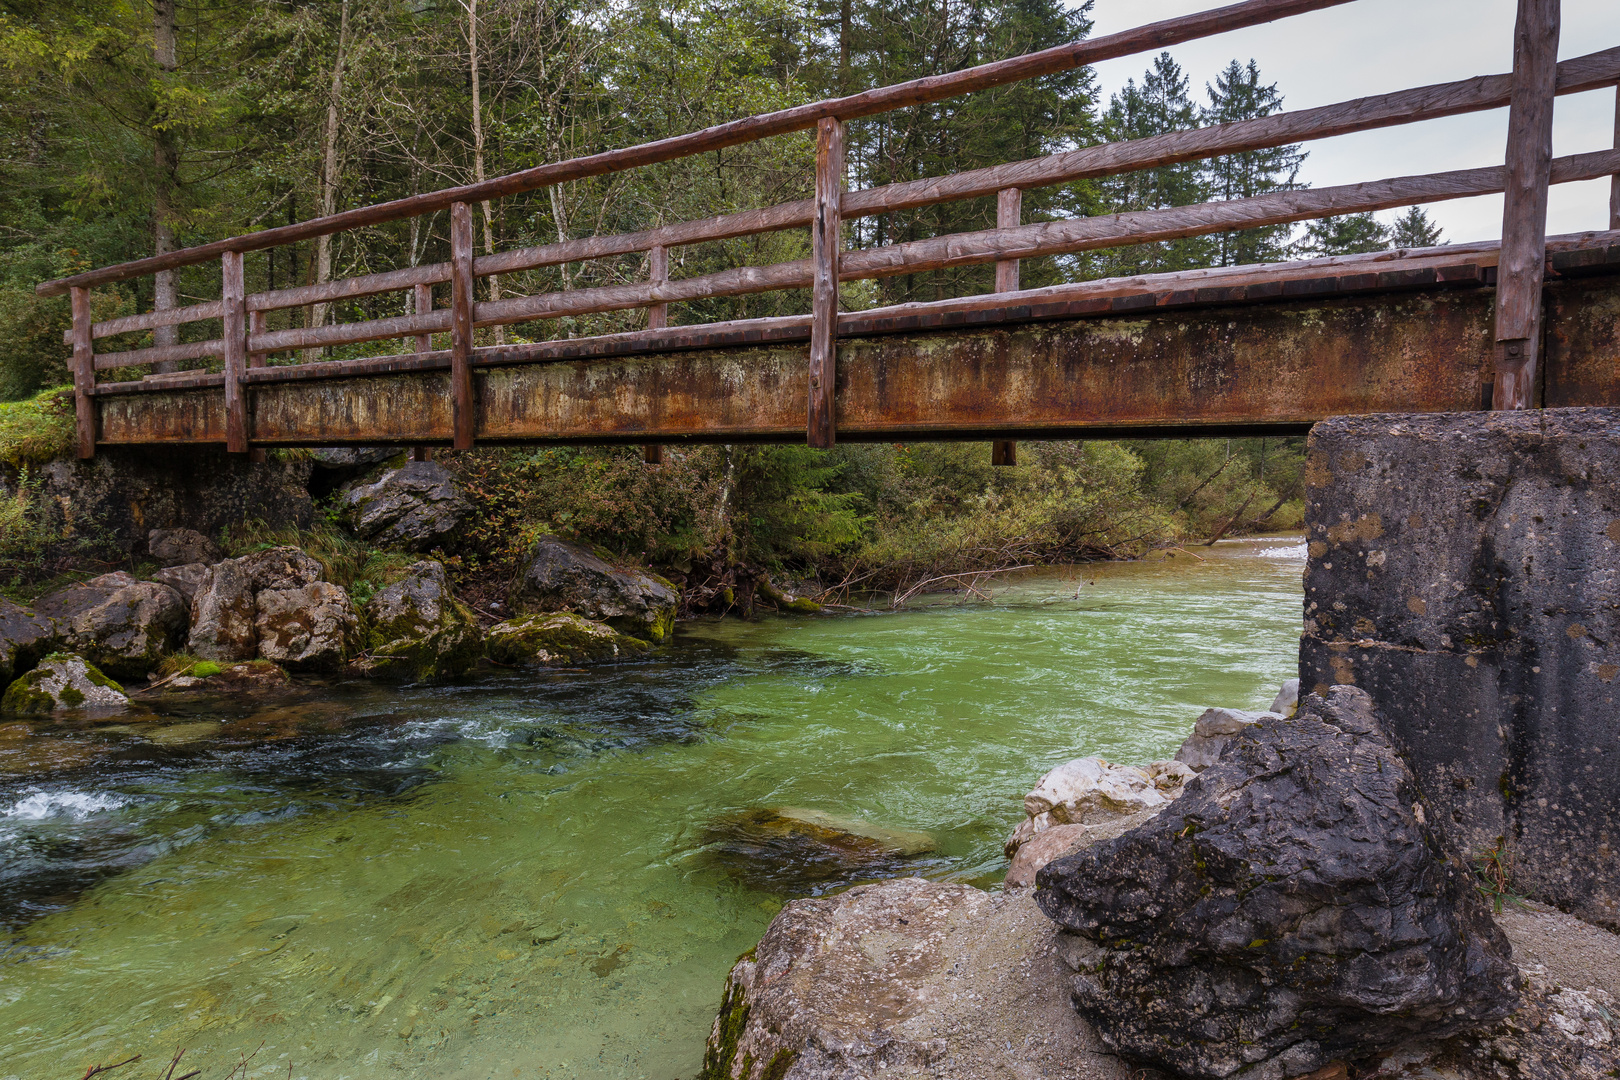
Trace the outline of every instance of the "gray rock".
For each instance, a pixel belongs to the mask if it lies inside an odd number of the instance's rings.
[[[357,535],[376,544],[424,552],[445,542],[471,510],[471,505],[455,485],[450,473],[437,462],[412,462],[387,471],[374,481],[353,483],[342,490],[340,499],[348,523]]]
[[[1129,1080],[1133,1073],[1100,1045],[1095,1032],[1064,1001],[1054,926],[1035,909],[1027,890],[992,895],[967,886],[904,878],[856,887],[834,897],[791,901],[776,917],[757,947],[737,962],[727,980],[700,1075],[710,1080],[915,1080],[988,1080],[999,1076],[1027,1080]]]
[[[1379,731],[1366,694],[1341,686],[1324,698],[1312,695],[1293,719],[1267,720],[1244,730],[1216,764],[1191,782],[1178,802],[1135,831],[1050,863],[1037,874],[1036,898],[1043,911],[1076,935],[1074,1004],[1123,1056],[1189,1077],[1276,1080],[1391,1049],[1410,1036],[1443,1037],[1473,1024],[1507,1017],[1518,1004],[1518,979],[1507,942],[1475,890],[1473,875],[1432,830],[1413,776]]]
[[[147,549],[150,556],[164,567],[170,567],[194,563],[211,564],[223,557],[219,547],[209,538],[196,530],[187,528],[153,529],[148,534]]]
[[[359,621],[346,591],[334,584],[317,581],[296,588],[263,590],[256,593],[254,627],[259,657],[285,666],[311,669],[334,670],[341,668],[360,647]]]
[[[151,580],[168,586],[178,592],[189,606],[202,582],[207,575],[209,567],[199,562],[162,568],[151,575]]]
[[[308,454],[317,467],[332,470],[358,469],[385,462],[404,453],[404,447],[333,447],[312,449]]]
[[[0,680],[8,684],[20,674],[33,667],[44,656],[56,650],[61,643],[61,630],[55,621],[0,597]]]
[[[79,656],[65,653],[53,653],[42,660],[34,669],[11,683],[0,702],[0,711],[19,714],[35,714],[79,710],[114,712],[126,710],[130,702],[121,687]]]
[[[255,629],[256,608],[251,570],[242,558],[223,561],[208,569],[196,588],[191,605],[191,623],[186,651],[201,658],[227,662],[250,661],[258,656],[258,641]]]
[[[476,664],[482,651],[483,635],[471,611],[455,599],[443,564],[426,559],[411,566],[402,580],[379,591],[363,608],[366,631],[366,660],[363,668],[367,674],[423,680],[449,678],[463,674]]]
[[[1232,736],[1263,719],[1276,717],[1276,713],[1253,713],[1217,707],[1208,709],[1196,720],[1193,732],[1178,751],[1174,759],[1197,771],[1202,771],[1215,763]]]
[[[1161,810],[1156,808],[1127,816],[1090,824],[1056,824],[1037,832],[1017,845],[1004,881],[1005,888],[1029,888],[1035,885],[1038,871],[1049,863],[1102,841],[1119,837],[1152,819]]]
[[[1296,678],[1291,678],[1284,682],[1269,708],[1269,712],[1285,716],[1293,712],[1298,703],[1300,681]]]
[[[550,612],[506,620],[490,628],[485,638],[486,653],[495,662],[512,666],[538,665],[571,666],[630,657],[648,652],[650,647],[645,641],[621,633],[611,627],[568,612]]]
[[[185,640],[188,618],[187,603],[175,589],[157,582],[137,580],[126,572],[115,572],[82,582],[42,598],[35,605],[36,614],[54,620],[60,628],[65,647],[85,657],[91,663],[119,678],[139,678],[156,668],[162,656]]]
[[[553,536],[543,536],[531,552],[529,564],[512,595],[511,602],[522,611],[572,611],[594,621],[605,623],[622,633],[656,642],[664,641],[672,632],[678,595],[673,585],[661,578],[641,570],[617,568],[596,553]]]
[[[1620,758],[1615,742],[1620,703],[1620,409],[1547,409],[1512,412],[1334,418],[1313,428],[1306,474],[1308,554],[1300,675],[1306,690],[1353,683],[1370,693],[1457,846],[1470,855],[1494,849],[1505,837],[1517,891],[1620,931],[1620,862],[1613,845],[1620,832]]]
[[[247,576],[253,591],[297,589],[324,579],[324,570],[319,562],[295,546],[280,546],[251,553],[238,560]]]

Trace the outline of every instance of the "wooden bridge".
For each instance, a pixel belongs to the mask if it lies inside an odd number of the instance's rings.
[[[40,284],[41,295],[70,294],[80,456],[100,445],[221,444],[235,453],[276,446],[384,443],[469,448],[479,443],[629,443],[718,442],[994,438],[999,463],[1012,461],[1012,438],[1298,431],[1331,414],[1620,404],[1620,149],[1552,158],[1551,125],[1554,96],[1620,85],[1620,47],[1557,63],[1559,0],[1520,0],[1514,71],[865,190],[844,191],[843,123],[1353,1],[1251,0],[954,73],[745,119],[681,136],[267,230]],[[1505,165],[1109,216],[1023,223],[1022,190],[1504,106],[1511,108]],[[471,204],[812,128],[816,130],[814,198],[706,219],[475,256]],[[1096,281],[1021,291],[1018,260],[1505,192],[1502,241]],[[450,261],[247,295],[243,259],[251,252],[449,209]],[[841,221],[991,194],[998,198],[998,228],[843,252]],[[92,288],[213,259],[221,263],[220,299],[93,323]],[[995,293],[861,311],[839,311],[838,282],[994,262]],[[808,226],[812,258],[677,279],[668,275],[670,248]],[[646,252],[647,282],[479,300],[478,278]],[[808,287],[812,310],[804,316],[668,326],[670,303]],[[646,330],[583,338],[478,346],[475,329],[635,308],[647,310]],[[1608,231],[1545,237],[1548,184],[1614,177]],[[269,330],[269,314],[392,292],[408,292],[414,315]],[[97,339],[201,323],[201,340],[97,354]],[[341,361],[299,362],[300,349],[404,338],[410,350]],[[97,374],[178,362],[198,367],[106,383]]]

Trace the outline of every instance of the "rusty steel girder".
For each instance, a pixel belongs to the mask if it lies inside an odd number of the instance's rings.
[[[847,441],[1009,437],[1038,438],[1135,437],[1301,431],[1323,417],[1356,413],[1471,411],[1489,407],[1493,355],[1493,289],[1436,287],[1427,290],[1128,312],[1046,321],[850,337],[838,343],[836,436]],[[808,347],[800,341],[620,357],[531,363],[476,369],[477,440],[487,443],[639,443],[800,441],[805,437]],[[259,446],[451,443],[450,377],[445,371],[421,371],[254,385],[249,391],[251,440]],[[1546,405],[1620,405],[1620,275],[1550,283],[1546,292]],[[217,387],[97,396],[102,445],[225,442],[224,394]]]

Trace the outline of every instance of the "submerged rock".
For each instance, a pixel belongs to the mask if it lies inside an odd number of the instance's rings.
[[[218,693],[236,693],[272,690],[284,687],[291,681],[287,672],[277,664],[267,660],[260,659],[241,663],[225,665],[210,661],[200,662],[187,674],[172,679],[159,688],[162,692],[202,691]]]
[[[426,559],[407,568],[403,579],[382,589],[364,606],[367,653],[362,667],[367,674],[423,680],[456,677],[471,669],[481,655],[482,635],[471,611],[455,600],[443,564]]]
[[[767,890],[790,893],[816,893],[864,879],[904,872],[909,861],[936,850],[936,841],[925,832],[890,828],[809,809],[784,807],[758,809],[717,818],[705,832],[706,857],[737,877]]]
[[[115,676],[138,679],[156,668],[162,656],[183,641],[187,626],[187,604],[178,592],[159,582],[137,580],[126,572],[105,574],[46,596],[36,604],[36,614],[55,620],[61,630],[62,644]]]
[[[0,679],[8,684],[21,672],[33,667],[44,656],[58,648],[61,640],[61,630],[55,621],[0,597]]]
[[[170,567],[193,563],[212,564],[223,557],[218,545],[206,536],[196,530],[184,528],[154,529],[148,533],[147,548],[149,555],[163,567]]]
[[[1175,756],[1177,761],[1183,762],[1196,771],[1203,771],[1218,761],[1221,753],[1233,736],[1264,720],[1281,718],[1277,713],[1256,713],[1218,707],[1207,709],[1196,721],[1193,733],[1183,744]]]
[[[791,901],[776,917],[760,943],[733,966],[708,1043],[701,1080],[861,1080],[878,1077],[986,1078],[1004,1076],[1036,1080],[1128,1080],[1131,1074],[1117,1057],[1103,1053],[1095,1035],[1063,1000],[1060,968],[1054,956],[1055,928],[1036,910],[1027,892],[992,895],[967,886],[909,878],[856,887],[835,897]]]
[[[359,621],[346,590],[330,583],[318,581],[293,589],[265,589],[255,596],[256,612],[254,622],[258,653],[261,658],[289,666],[328,670],[337,670],[358,650],[360,643]]]
[[[456,486],[450,473],[437,462],[411,462],[385,472],[374,481],[353,483],[342,490],[340,500],[351,528],[362,538],[381,545],[402,547],[415,551],[426,551],[445,542],[471,511],[471,504]]]
[[[623,634],[602,623],[592,621],[570,612],[556,612],[542,615],[533,615],[500,623],[488,630],[485,642],[486,654],[497,663],[512,665],[572,665],[627,657],[647,652],[651,647],[643,640]]]
[[[1310,696],[1293,719],[1269,719],[1244,729],[1220,760],[1192,782],[1175,805],[1130,833],[1050,863],[1037,874],[1036,900],[1050,917],[1073,932],[1074,1002],[1110,1045],[1132,1060],[1200,1078],[1240,1077],[1270,1080],[1303,1074],[1340,1058],[1364,1058],[1420,1033],[1433,1038],[1511,1014],[1519,998],[1508,944],[1473,887],[1473,876],[1431,830],[1413,776],[1380,733],[1365,692],[1336,686],[1326,698]]]
[[[670,582],[644,571],[614,567],[596,553],[553,536],[543,536],[531,552],[529,564],[512,595],[513,604],[523,611],[572,611],[594,621],[605,623],[622,633],[656,642],[664,641],[672,631],[679,594]]]
[[[0,700],[0,711],[16,714],[37,714],[74,710],[89,710],[101,712],[119,711],[129,708],[129,700],[122,687],[76,654],[54,653],[44,658],[36,668],[11,683]]]

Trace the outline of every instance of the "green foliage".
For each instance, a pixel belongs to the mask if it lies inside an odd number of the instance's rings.
[[[291,526],[271,526],[260,520],[249,520],[223,530],[220,545],[228,557],[238,557],[254,552],[281,546],[296,546],[320,563],[327,581],[348,588],[360,577],[362,571],[377,554],[357,542],[352,536],[326,521],[319,521],[306,530]]]
[[[1366,253],[1389,248],[1389,231],[1371,212],[1320,219],[1309,224],[1300,247],[1303,253],[1327,256]]]
[[[1389,232],[1389,243],[1391,247],[1403,249],[1423,248],[1442,245],[1443,241],[1441,229],[1432,222],[1423,208],[1414,206],[1395,221]]]
[[[72,452],[76,439],[76,419],[71,388],[44,390],[25,400],[0,402],[0,464],[13,471],[39,465]]]

